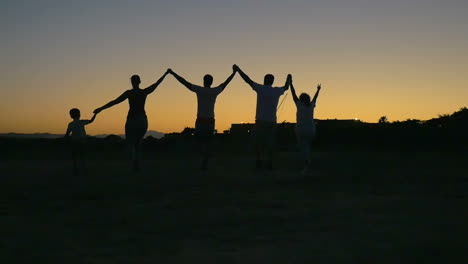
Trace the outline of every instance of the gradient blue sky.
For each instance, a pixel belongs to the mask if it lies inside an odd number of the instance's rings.
[[[375,123],[381,115],[387,115],[390,120],[400,120],[408,118],[426,119],[457,110],[468,103],[468,1],[426,1],[418,0],[400,1],[295,1],[233,1],[202,1],[1,1],[1,80],[0,132],[40,132],[63,133],[69,120],[68,110],[73,107],[81,108],[83,117],[91,116],[92,110],[113,99],[129,88],[129,77],[135,73],[141,76],[143,86],[152,83],[169,67],[193,82],[200,84],[204,73],[214,74],[216,84],[222,81],[230,74],[232,63],[237,63],[255,80],[261,82],[265,73],[274,73],[278,84],[283,83],[287,73],[292,73],[297,90],[313,93],[315,84],[321,82],[324,87],[316,111],[316,118],[356,118]],[[169,77],[148,100],[146,107],[151,129],[166,132],[179,131],[188,126],[193,126],[196,108],[195,96]],[[218,99],[216,110],[218,130],[226,129],[233,122],[253,122],[255,114],[255,95],[237,76]],[[95,123],[87,127],[88,133],[122,133],[128,106],[124,103],[100,114]],[[295,110],[289,94],[279,113],[279,121],[295,121]]]

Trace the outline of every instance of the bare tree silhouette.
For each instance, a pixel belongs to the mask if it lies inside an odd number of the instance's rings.
[[[388,118],[385,116],[383,116],[379,118],[378,123],[380,124],[384,124],[389,123]]]

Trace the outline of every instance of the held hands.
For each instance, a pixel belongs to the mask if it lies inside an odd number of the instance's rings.
[[[100,108],[98,108],[96,109],[92,112],[96,115],[102,111],[102,109]]]
[[[293,75],[289,74],[287,76],[286,86],[285,90],[288,90],[291,86],[291,89],[294,89],[292,80],[292,76]]]
[[[168,68],[166,72],[166,74],[173,74],[174,73],[171,68]]]
[[[235,63],[232,67],[232,68],[234,72],[238,72],[240,69]]]

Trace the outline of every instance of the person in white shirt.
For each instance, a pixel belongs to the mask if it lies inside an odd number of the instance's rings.
[[[98,113],[104,110],[122,102],[128,99],[129,105],[129,109],[125,126],[125,134],[126,140],[129,145],[132,160],[133,170],[138,172],[140,169],[141,142],[148,128],[148,122],[145,110],[145,104],[148,95],[154,92],[156,88],[160,85],[168,73],[166,72],[154,83],[147,88],[141,89],[140,86],[141,81],[138,75],[131,76],[132,89],[126,91],[114,100],[94,110],[94,113]]]
[[[256,158],[256,168],[260,169],[264,167],[269,170],[271,170],[273,165],[273,159],[276,137],[277,115],[276,116],[279,98],[289,87],[291,79],[291,74],[288,75],[285,85],[281,87],[273,87],[274,77],[272,74],[265,75],[263,85],[257,83],[251,80],[249,76],[244,73],[237,65],[233,65],[235,71],[236,69],[245,82],[250,85],[253,90],[257,93],[256,118],[255,124]]]
[[[317,87],[317,90],[312,100],[310,100],[310,96],[306,93],[301,93],[299,97],[297,95],[291,79],[290,87],[293,99],[297,108],[296,117],[296,135],[298,143],[299,148],[302,154],[302,158],[304,161],[304,166],[303,173],[307,173],[310,169],[311,157],[310,158],[311,150],[310,150],[313,137],[314,137],[316,132],[316,128],[314,120],[314,111],[319,93],[321,89],[320,83]]]
[[[70,138],[71,134],[71,142],[73,165],[73,173],[76,177],[81,169],[85,173],[86,168],[85,153],[85,149],[86,135],[85,126],[91,123],[95,120],[96,112],[90,120],[80,120],[80,109],[74,108],[69,111],[70,117],[74,120],[68,124],[67,130],[65,136],[66,138]]]
[[[234,69],[231,75],[226,80],[226,81],[215,87],[211,88],[213,81],[213,77],[208,74],[204,76],[204,87],[192,84],[170,69],[166,71],[171,74],[182,84],[188,89],[196,94],[197,98],[197,118],[195,124],[195,134],[200,145],[202,157],[201,168],[204,171],[208,169],[208,162],[210,151],[210,147],[211,139],[214,133],[215,125],[215,117],[214,110],[217,97],[227,86],[233,78],[236,72]]]

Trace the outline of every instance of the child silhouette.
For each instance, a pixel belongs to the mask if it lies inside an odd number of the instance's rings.
[[[296,117],[296,134],[298,145],[302,154],[302,158],[304,162],[304,168],[302,172],[304,174],[309,174],[311,167],[311,144],[314,137],[316,133],[316,126],[314,120],[314,111],[319,93],[321,89],[321,84],[318,84],[316,92],[312,100],[311,100],[309,95],[307,93],[303,93],[298,97],[291,78],[290,86],[294,102],[297,108]]]
[[[80,109],[74,108],[69,111],[70,117],[74,120],[69,123],[65,136],[67,138],[71,138],[71,144],[73,164],[73,174],[77,176],[80,170],[82,170],[84,174],[86,169],[85,156],[85,151],[86,135],[85,126],[93,122],[97,114],[95,113],[90,120],[80,120]]]

